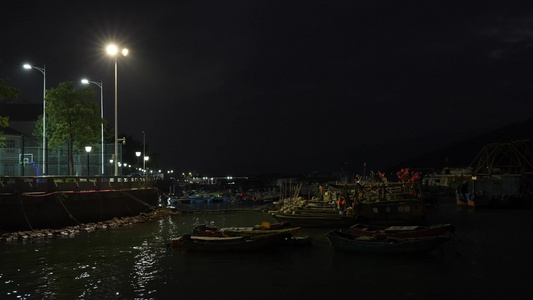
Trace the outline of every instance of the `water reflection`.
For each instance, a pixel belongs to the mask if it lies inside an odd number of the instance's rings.
[[[135,293],[139,296],[145,296],[145,294],[150,294],[154,291],[146,290],[146,285],[152,280],[156,279],[158,271],[154,266],[157,262],[156,253],[153,253],[149,247],[147,241],[144,241],[141,247],[134,247],[134,250],[138,250],[139,252],[135,257],[136,262],[135,262],[133,270],[133,284]]]
[[[443,248],[444,252],[421,256],[385,256],[357,255],[333,251],[324,235],[329,229],[301,229],[300,234],[313,236],[313,246],[308,248],[276,248],[254,253],[229,253],[219,254],[187,253],[168,251],[165,246],[172,238],[190,231],[195,225],[206,224],[222,227],[226,226],[259,224],[263,221],[276,222],[267,213],[258,212],[195,214],[184,214],[122,228],[86,233],[73,237],[0,244],[0,299],[152,299],[194,298],[239,299],[252,295],[254,299],[286,299],[347,297],[365,299],[475,299],[496,297],[517,299],[524,288],[525,277],[519,274],[528,274],[533,266],[526,258],[529,254],[527,246],[531,241],[531,237],[522,233],[533,225],[532,210],[516,211],[462,211],[451,205],[441,210],[441,214],[436,216],[435,222],[455,223],[457,238]]]

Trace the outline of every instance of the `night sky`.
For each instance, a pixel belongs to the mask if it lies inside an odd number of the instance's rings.
[[[78,83],[81,78],[103,82],[105,118],[114,125],[114,60],[105,53],[106,45],[112,42],[130,50],[130,55],[118,59],[118,127],[120,133],[142,140],[141,130],[145,132],[150,155],[158,154],[162,169],[183,172],[195,171],[206,176],[248,176],[267,173],[299,173],[339,171],[344,168],[359,173],[366,161],[368,169],[378,170],[441,145],[424,143],[428,136],[442,136],[458,140],[508,124],[530,119],[533,106],[533,3],[529,1],[311,1],[224,0],[216,1],[35,1],[7,0],[0,3],[0,77],[21,91],[19,103],[42,103],[42,73],[22,69],[23,62],[46,68],[47,88],[57,87],[60,82],[71,81]],[[407,142],[409,149],[394,149],[394,142]]]

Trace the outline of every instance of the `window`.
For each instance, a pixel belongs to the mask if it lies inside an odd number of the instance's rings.
[[[15,141],[13,140],[7,139],[5,143],[6,152],[11,153],[13,153],[15,150]]]

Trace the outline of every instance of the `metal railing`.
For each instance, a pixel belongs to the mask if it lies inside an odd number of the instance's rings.
[[[0,177],[0,194],[10,194],[14,193],[18,194],[29,193],[50,193],[60,191],[93,191],[154,188],[156,178],[151,176],[127,176],[122,176],[14,176]]]

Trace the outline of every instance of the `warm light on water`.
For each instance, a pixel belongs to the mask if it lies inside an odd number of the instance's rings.
[[[19,241],[0,244],[0,299],[255,299],[308,299],[349,297],[353,299],[492,299],[520,299],[533,264],[528,258],[530,252],[525,245],[531,245],[533,237],[523,234],[533,227],[533,210],[461,210],[448,201],[434,217],[435,222],[456,224],[457,237],[438,251],[423,256],[382,256],[335,252],[329,245],[324,235],[328,229],[304,229],[299,233],[315,235],[313,247],[307,248],[291,248],[281,247],[254,253],[227,253],[223,254],[185,253],[168,250],[166,246],[170,239],[191,230],[195,225],[207,223],[218,226],[251,225],[265,221],[276,222],[268,214],[261,212],[249,212],[210,214],[184,214],[122,228],[80,234],[74,237]]]

